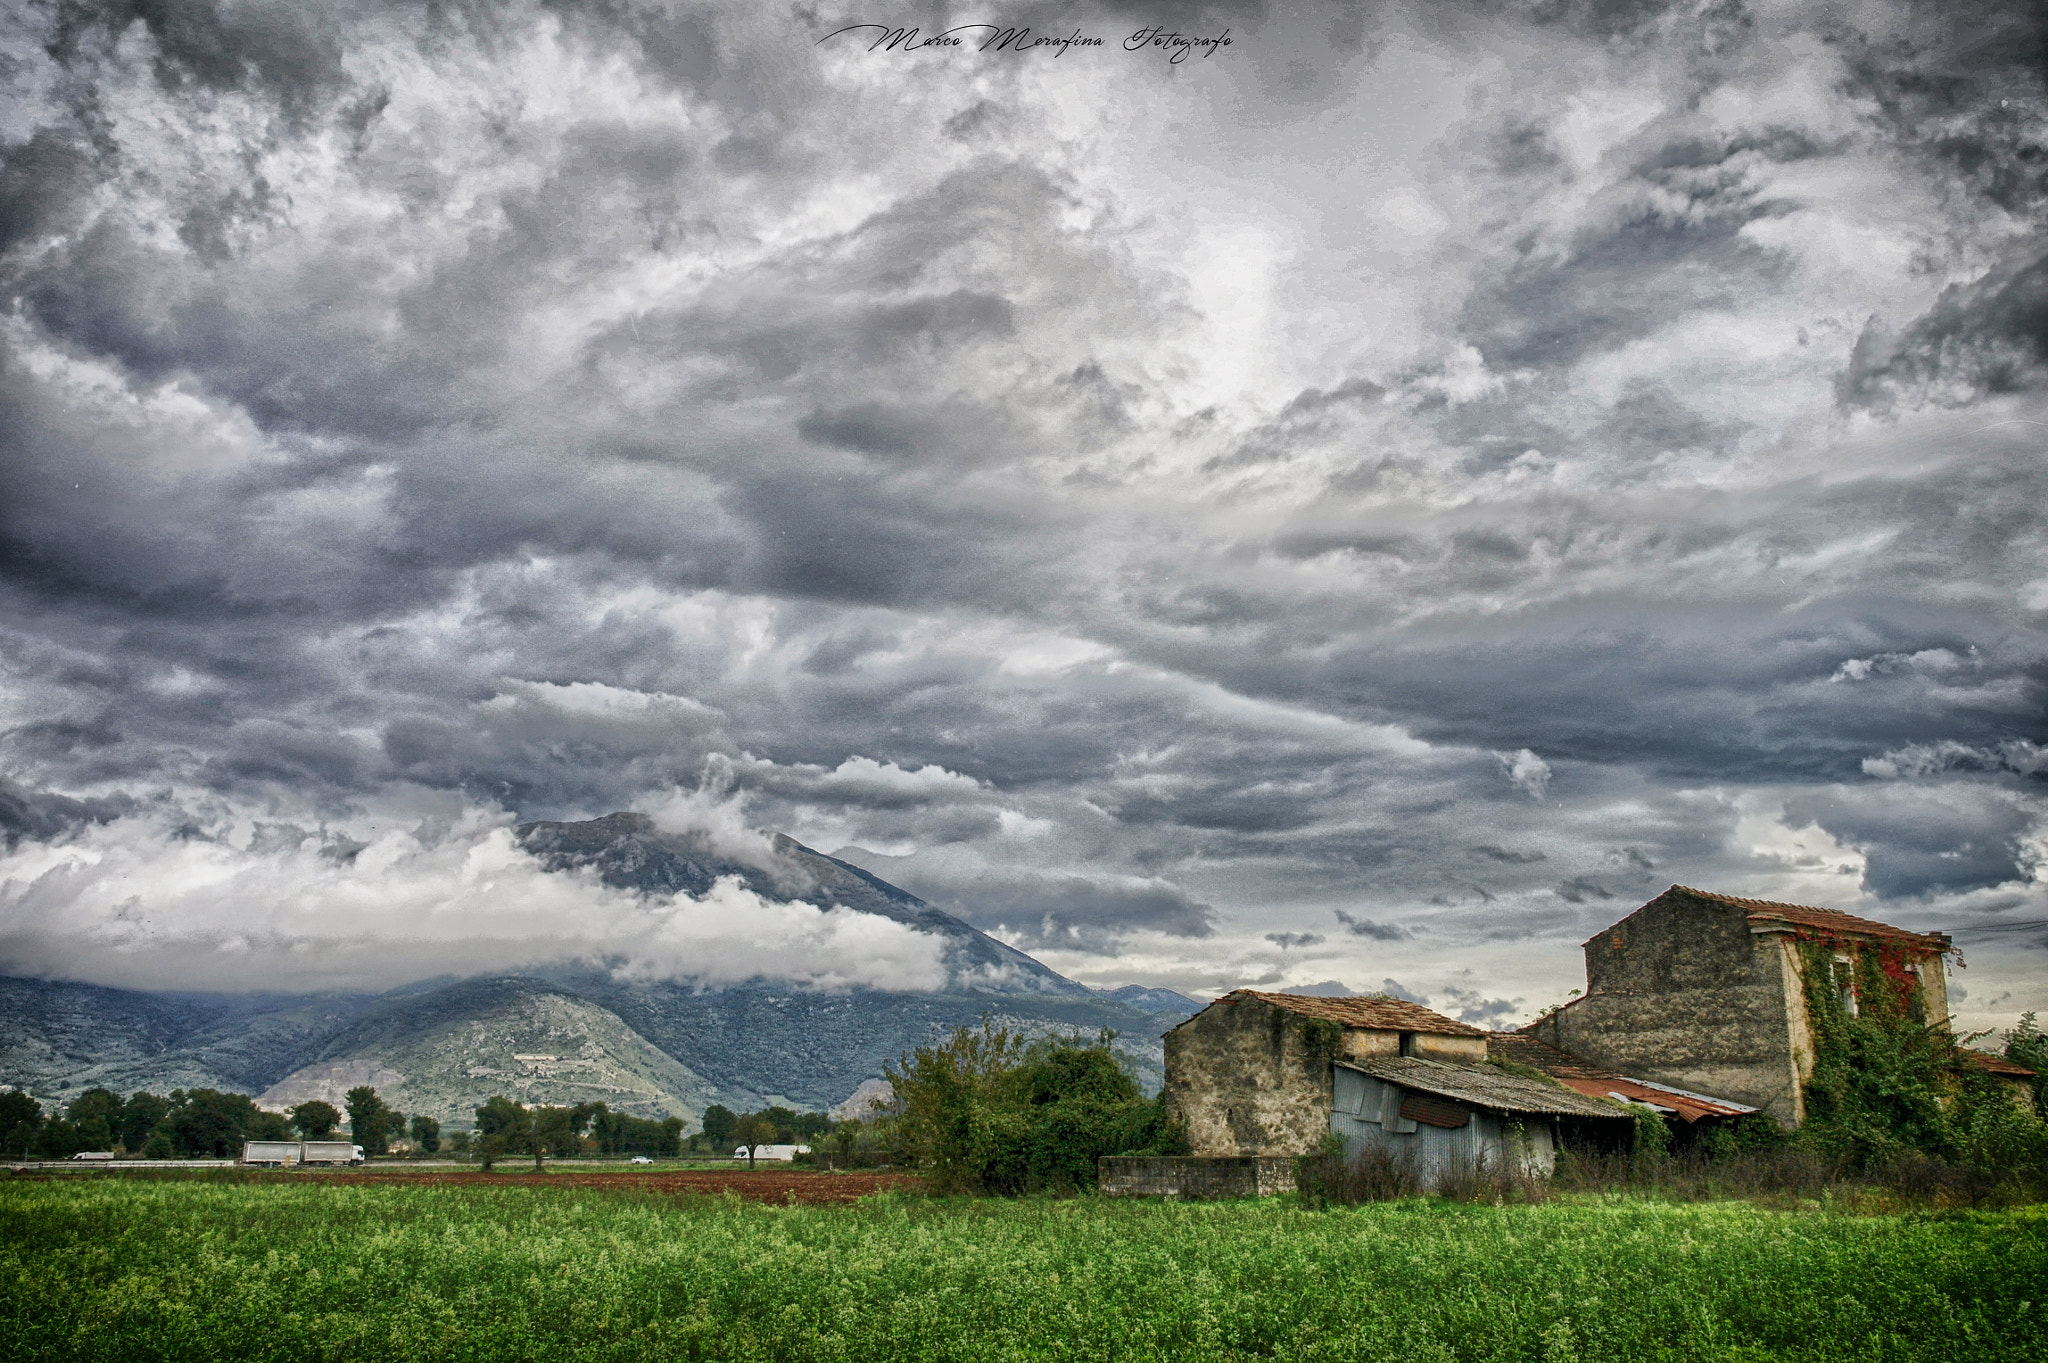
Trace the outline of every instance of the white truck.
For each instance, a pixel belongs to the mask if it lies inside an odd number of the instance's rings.
[[[246,1143],[239,1162],[244,1165],[271,1167],[359,1165],[366,1159],[362,1147],[348,1142],[322,1141],[250,1141]]]

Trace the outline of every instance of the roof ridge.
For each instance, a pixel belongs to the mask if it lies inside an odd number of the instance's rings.
[[[1805,917],[1810,927],[1839,923],[1844,931],[1873,935],[1890,935],[1938,945],[1946,951],[1951,939],[1944,933],[1912,930],[1834,908],[1759,899],[1706,890],[1674,883],[1664,894],[1676,893],[1745,910],[1753,920],[1776,918],[1797,922]]]
[[[1336,996],[1283,994],[1244,988],[1232,992],[1224,998],[1249,997],[1292,1012],[1345,1025],[1376,1030],[1424,1032],[1432,1034],[1483,1037],[1486,1031],[1446,1016],[1416,1002],[1385,994]]]

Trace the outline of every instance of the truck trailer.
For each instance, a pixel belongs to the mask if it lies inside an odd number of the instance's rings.
[[[246,1143],[239,1162],[244,1165],[273,1167],[361,1165],[365,1157],[362,1147],[348,1142],[318,1141],[250,1141]]]

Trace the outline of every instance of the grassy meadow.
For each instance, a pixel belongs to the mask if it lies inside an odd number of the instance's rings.
[[[1891,1216],[1596,1198],[1494,1207],[1419,1200],[1308,1212],[1280,1200],[1182,1205],[1094,1200],[946,1201],[890,1195],[845,1208],[783,1207],[545,1187],[469,1187],[84,1177],[0,1183],[0,1355],[10,1359],[461,1360],[575,1359],[752,1360],[1306,1359],[1471,1360],[1931,1360],[2048,1358],[2048,1209]]]

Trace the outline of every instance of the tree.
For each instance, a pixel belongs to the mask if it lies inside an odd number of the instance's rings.
[[[885,1071],[901,1109],[888,1123],[890,1137],[906,1156],[925,1169],[934,1188],[997,1193],[1094,1186],[1098,1158],[1120,1153],[1179,1153],[1183,1139],[1167,1125],[1162,1103],[1146,1100],[1109,1045],[1114,1036],[1105,1032],[1091,1044],[1074,1037],[1027,1043],[985,1019],[980,1029],[959,1028],[944,1044],[919,1049]]]
[[[40,1105],[29,1095],[17,1089],[0,1094],[0,1153],[18,1154],[25,1159],[42,1121]]]
[[[737,1115],[723,1105],[713,1104],[706,1109],[703,1116],[703,1134],[714,1150],[727,1146],[731,1140],[733,1130],[738,1120]]]
[[[668,1118],[660,1122],[627,1114],[610,1112],[603,1103],[591,1104],[589,1127],[592,1140],[600,1154],[615,1155],[628,1153],[671,1156],[679,1152],[684,1124],[680,1118]]]
[[[151,1137],[170,1112],[172,1105],[168,1098],[143,1091],[138,1091],[130,1095],[122,1107],[118,1128],[119,1143],[129,1152],[136,1153],[144,1150]]]
[[[2036,1071],[2033,1083],[2037,1111],[2048,1111],[2048,1033],[2043,1033],[2038,1026],[2035,1012],[2029,1011],[2022,1015],[2017,1026],[2002,1035],[2004,1058]]]
[[[173,1106],[158,1125],[178,1158],[225,1158],[235,1156],[260,1112],[249,1095],[225,1093],[205,1088],[173,1092]]]
[[[291,1138],[292,1130],[288,1117],[284,1114],[258,1109],[245,1130],[246,1140],[283,1141]]]
[[[85,1149],[110,1151],[117,1142],[121,1127],[122,1101],[118,1094],[97,1086],[78,1095],[67,1107],[67,1117],[80,1133]]]
[[[530,1110],[531,1134],[530,1142],[537,1172],[543,1171],[543,1156],[551,1153],[560,1157],[577,1153],[578,1141],[573,1128],[573,1110],[567,1107],[553,1106],[536,1106]]]
[[[440,1149],[440,1124],[437,1120],[422,1114],[415,1114],[411,1119],[410,1134],[413,1141],[418,1148],[425,1153],[432,1154]]]
[[[841,1167],[850,1167],[854,1149],[863,1126],[857,1119],[848,1119],[839,1123],[833,1131],[833,1139],[838,1151],[838,1160]]]
[[[370,1086],[360,1086],[347,1091],[345,1101],[349,1117],[352,1142],[363,1147],[366,1157],[387,1153],[390,1133],[391,1110]]]
[[[291,1120],[303,1139],[311,1141],[325,1141],[331,1138],[342,1117],[342,1113],[330,1104],[319,1100],[312,1100],[292,1107],[289,1111]]]
[[[87,1148],[87,1143],[78,1128],[71,1122],[62,1117],[44,1121],[36,1130],[31,1151],[35,1158],[46,1160],[65,1160]]]
[[[501,1095],[493,1097],[475,1110],[477,1146],[484,1170],[489,1171],[501,1155],[527,1150],[531,1143],[531,1119],[527,1109],[510,1098]]]
[[[774,1142],[778,1133],[772,1120],[762,1113],[753,1113],[739,1118],[731,1133],[736,1144],[745,1145],[748,1150],[749,1170],[754,1169],[759,1145]]]

